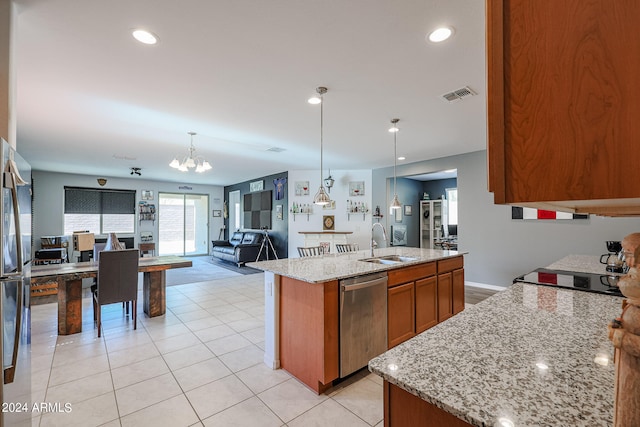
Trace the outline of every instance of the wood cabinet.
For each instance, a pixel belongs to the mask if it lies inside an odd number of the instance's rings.
[[[487,23],[488,129],[488,160],[489,190],[494,193],[495,203],[510,204],[555,210],[616,216],[640,214],[640,187],[630,184],[640,179],[640,170],[636,164],[636,147],[640,131],[633,118],[640,116],[640,78],[640,57],[629,53],[640,51],[640,26],[636,25],[640,12],[640,2],[633,0],[562,0],[486,0]]]
[[[414,281],[403,285],[399,285],[388,289],[388,298],[387,302],[388,318],[388,344],[389,348],[393,347],[401,343],[415,335],[415,292]]]
[[[463,258],[464,257],[461,256],[437,261],[437,268],[438,274],[437,278],[438,318],[438,322],[441,322],[460,312],[464,309],[464,281]]]
[[[389,279],[388,300],[388,342],[389,348],[393,347],[449,318],[464,309],[464,287],[463,256],[455,257],[396,270],[389,271],[388,275]]]
[[[437,308],[437,280],[436,275],[428,278],[417,280],[415,282],[415,330],[416,334],[420,333],[431,327],[436,325],[438,323]]]
[[[389,427],[439,427],[443,426],[452,427],[467,427],[471,425],[449,413],[391,383],[384,381],[383,390],[384,414],[384,426]]]

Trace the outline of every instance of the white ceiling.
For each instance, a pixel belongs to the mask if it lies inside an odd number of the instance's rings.
[[[128,176],[130,167],[142,167],[142,178],[186,183],[226,185],[281,171],[319,168],[320,108],[305,102],[318,86],[327,86],[324,108],[325,169],[371,169],[393,165],[393,136],[387,132],[391,118],[399,117],[398,154],[406,157],[406,163],[485,149],[486,128],[484,0],[86,0],[19,0],[16,33],[17,93],[17,148],[35,169],[113,177]],[[203,174],[178,172],[167,165],[174,156],[185,156],[189,143],[188,131],[198,132],[193,144],[214,168]],[[440,24],[454,26],[455,37],[439,45],[425,41],[425,34]],[[130,36],[132,28],[145,27],[160,36],[160,44],[145,47]],[[479,95],[447,104],[440,96],[467,85]],[[271,147],[283,148],[281,154],[264,150]]]

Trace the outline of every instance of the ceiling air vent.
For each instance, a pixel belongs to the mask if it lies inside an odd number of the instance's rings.
[[[266,150],[266,151],[275,152],[277,153],[285,151],[285,149],[284,148],[276,147],[271,147],[267,149]]]
[[[454,91],[443,94],[442,97],[445,100],[449,102],[455,102],[468,97],[476,95],[476,94],[472,89],[467,86],[463,87]]]

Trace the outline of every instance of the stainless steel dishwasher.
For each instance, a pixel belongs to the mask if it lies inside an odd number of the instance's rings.
[[[378,273],[340,280],[340,377],[344,377],[367,365],[369,360],[379,355],[387,350],[387,273]]]

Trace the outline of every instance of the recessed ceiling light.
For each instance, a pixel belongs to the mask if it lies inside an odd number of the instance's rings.
[[[154,34],[149,31],[141,29],[135,29],[132,33],[133,37],[140,42],[145,44],[152,45],[156,44],[158,41],[158,37]]]
[[[428,35],[428,40],[434,43],[438,43],[446,40],[452,36],[454,32],[454,28],[446,26],[437,28]]]
[[[396,159],[400,161],[407,159],[405,158],[407,157],[402,156],[401,156]]]

